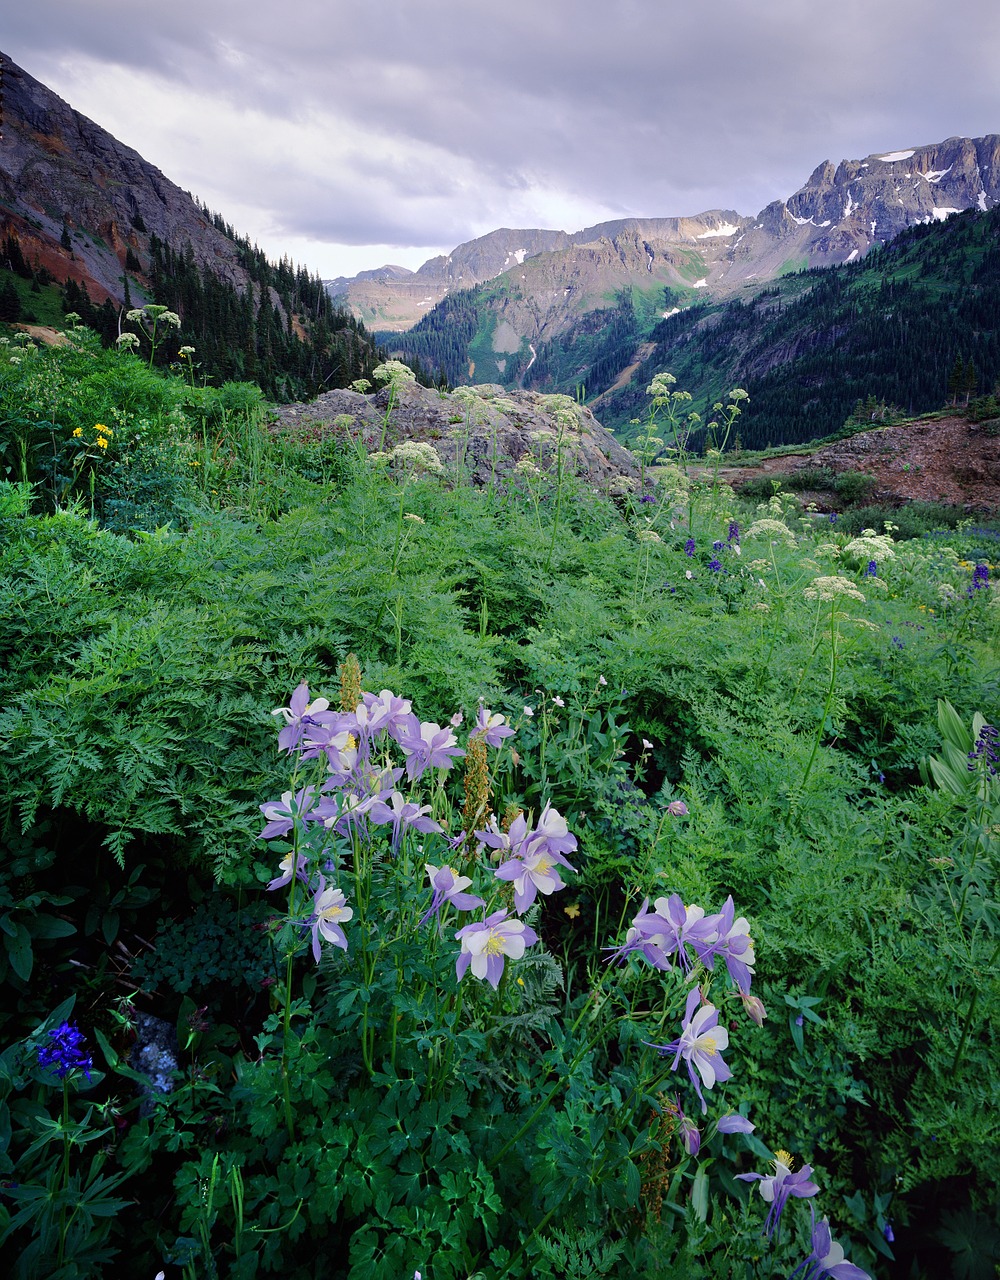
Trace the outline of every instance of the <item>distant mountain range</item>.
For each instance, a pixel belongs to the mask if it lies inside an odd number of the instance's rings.
[[[364,283],[339,284],[339,299],[379,302],[369,321],[390,353],[418,360],[453,383],[484,382],[585,395],[602,421],[623,434],[644,407],[643,388],[660,368],[675,372],[705,418],[726,388],[742,384],[753,396],[743,427],[758,444],[800,441],[839,428],[856,398],[874,395],[920,410],[936,407],[945,394],[947,369],[958,355],[974,360],[981,379],[1000,376],[994,331],[1000,327],[1000,281],[994,248],[1000,229],[1000,135],[874,154],[863,160],[820,164],[800,191],[749,219],[726,209],[675,219],[623,220],[574,234],[498,230],[404,276],[372,272]],[[384,326],[387,315],[404,304],[427,308],[412,329],[394,333]]]
[[[323,283],[372,329],[389,332],[408,329],[453,291],[500,280],[495,293],[497,313],[523,342],[546,340],[589,311],[606,307],[609,298],[626,287],[653,294],[668,287],[675,302],[694,301],[704,289],[709,296],[728,296],[759,288],[787,271],[854,261],[908,227],[970,208],[985,210],[1000,202],[1000,134],[976,139],[951,138],[942,143],[874,154],[861,161],[822,162],[792,197],[769,204],[753,218],[730,210],[712,210],[689,217],[625,219],[599,224],[574,233],[533,229],[501,229],[457,247],[449,256],[430,259],[414,273],[400,266],[387,266]]]

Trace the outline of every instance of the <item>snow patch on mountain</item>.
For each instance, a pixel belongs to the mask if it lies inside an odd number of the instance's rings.
[[[716,229],[710,229],[698,234],[697,239],[704,239],[718,237],[729,237],[737,233],[739,229],[738,226],[728,223],[724,223]]]
[[[874,157],[882,162],[891,163],[905,160],[911,158],[915,153],[915,149],[909,149],[911,150],[897,151]]]

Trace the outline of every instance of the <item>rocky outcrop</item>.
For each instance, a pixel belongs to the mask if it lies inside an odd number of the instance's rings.
[[[553,472],[560,463],[566,474],[574,474],[602,490],[626,487],[638,475],[634,459],[594,417],[590,410],[563,396],[549,396],[527,391],[509,391],[495,385],[483,385],[446,393],[409,383],[397,388],[391,403],[387,388],[372,396],[344,389],[328,392],[309,403],[283,406],[277,412],[275,430],[333,433],[349,438],[368,453],[396,454],[397,464],[407,466],[406,451],[397,448],[409,442],[431,446],[442,467],[482,485],[516,471],[530,475],[535,467]]]

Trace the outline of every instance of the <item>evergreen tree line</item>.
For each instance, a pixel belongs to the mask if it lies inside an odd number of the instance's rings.
[[[333,304],[320,279],[285,259],[274,265],[249,240],[230,234],[253,284],[245,292],[196,263],[190,243],[180,252],[153,234],[149,239],[149,266],[141,272],[142,286],[128,275],[129,264],[138,277],[140,264],[134,250],[126,261],[124,307],[93,303],[85,286],[71,279],[62,286],[63,310],[79,314],[83,323],[97,331],[108,346],[114,343],[123,329],[132,329],[122,313],[141,303],[140,292],[179,314],[181,330],[161,331],[154,361],[165,366],[177,361],[181,345],[195,347],[193,362],[200,376],[217,383],[228,380],[255,381],[270,398],[280,401],[309,398],[324,390],[345,386],[357,379],[369,377],[381,356],[361,322]],[[33,290],[53,282],[49,272],[28,262],[15,234],[8,232],[0,242],[0,268],[31,281]],[[16,286],[9,276],[0,285],[0,321],[11,323],[27,318]],[[145,231],[138,214],[132,225]],[[223,220],[211,214],[214,226]]]
[[[447,296],[405,333],[379,334],[380,345],[384,344],[394,357],[404,359],[426,378],[452,386],[468,381],[469,347],[479,329],[485,311],[482,285]]]

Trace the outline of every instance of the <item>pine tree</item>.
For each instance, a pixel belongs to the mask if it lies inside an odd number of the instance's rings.
[[[971,397],[974,393],[977,387],[978,380],[974,364],[971,356],[965,365],[963,374],[962,391],[964,395],[964,404],[968,405]]]
[[[957,405],[958,398],[964,389],[965,369],[961,354],[957,354],[948,379],[947,388],[951,405]]]

